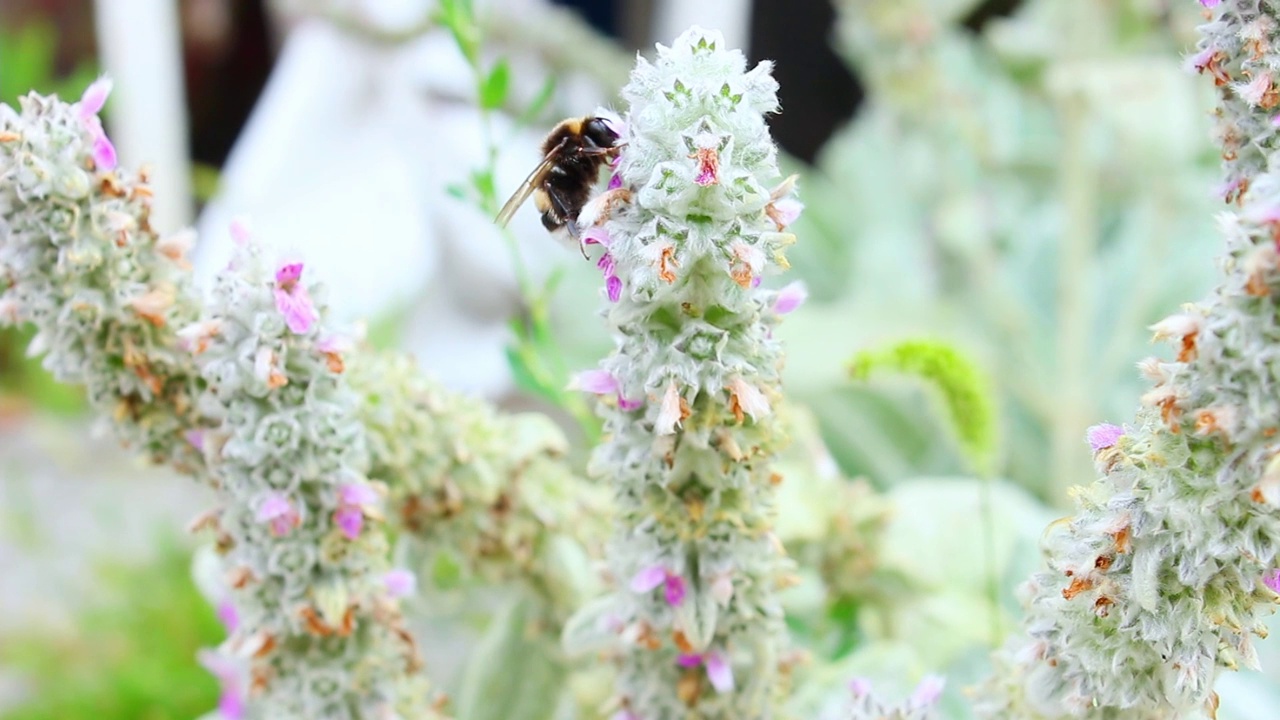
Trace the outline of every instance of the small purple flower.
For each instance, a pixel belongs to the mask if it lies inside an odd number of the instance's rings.
[[[416,592],[416,576],[410,571],[403,569],[394,569],[387,572],[383,577],[382,582],[389,595],[394,598],[408,597]]]
[[[789,314],[799,308],[807,300],[808,294],[806,285],[801,281],[795,281],[782,288],[774,299],[773,312],[779,315]]]
[[[652,565],[641,570],[631,579],[630,588],[634,593],[650,593],[660,585],[664,585],[664,598],[669,605],[674,607],[681,604],[687,591],[684,579],[679,575],[671,572],[661,565]]]
[[[193,429],[185,432],[184,436],[186,440],[193,448],[199,452],[204,452],[204,440],[205,430]]]
[[[276,282],[275,297],[277,309],[285,318],[286,324],[294,334],[306,334],[318,320],[318,313],[305,287],[299,282],[303,269],[303,263],[285,263],[276,270]]]
[[[301,518],[290,502],[282,493],[274,492],[268,495],[259,508],[256,518],[261,522],[269,522],[272,534],[278,537],[286,535],[294,528],[300,524]]]
[[[252,234],[247,219],[238,217],[231,220],[229,227],[229,233],[234,243],[239,247],[245,247],[251,238]]]
[[[620,395],[618,397],[618,408],[624,411],[632,411],[640,408],[644,405],[642,400],[630,400]]]
[[[1280,593],[1280,568],[1274,568],[1263,574],[1263,583],[1274,592]]]
[[[610,163],[611,168],[614,172],[611,176],[607,189],[612,190],[622,187],[622,179],[620,174],[617,170],[621,161],[621,156],[619,153]]]
[[[1213,8],[1219,5],[1221,0],[1199,0],[1201,5],[1206,8]]]
[[[582,241],[583,245],[597,244],[607,248],[611,245],[612,239],[610,235],[604,227],[600,225],[592,225],[583,232]]]
[[[677,664],[686,668],[692,668],[701,665],[705,668],[708,679],[714,688],[721,693],[732,691],[735,685],[732,669],[725,655],[719,651],[714,650],[700,655],[694,654],[682,654],[677,657]]]
[[[377,502],[378,496],[371,486],[361,483],[347,483],[339,487],[339,506],[333,517],[335,523],[346,537],[351,540],[358,538],[362,530],[366,506],[372,505]]]
[[[914,709],[921,709],[936,704],[940,698],[945,687],[946,681],[944,677],[937,675],[927,675],[921,681],[914,691],[909,699],[909,705]]]
[[[1124,429],[1120,426],[1105,423],[1092,426],[1087,430],[1087,439],[1093,451],[1096,452],[1108,448],[1113,447],[1125,433]]]

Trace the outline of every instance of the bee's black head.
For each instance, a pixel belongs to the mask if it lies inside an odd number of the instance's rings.
[[[583,135],[598,147],[605,148],[612,147],[618,139],[618,135],[610,127],[607,121],[599,117],[592,117],[585,122],[583,128]]]

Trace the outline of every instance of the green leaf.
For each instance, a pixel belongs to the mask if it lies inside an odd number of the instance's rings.
[[[995,453],[997,431],[992,388],[973,363],[958,350],[940,341],[913,339],[882,350],[869,350],[857,354],[850,363],[850,373],[854,379],[866,380],[873,371],[887,369],[916,376],[933,384],[940,392],[951,426],[974,467],[982,474],[990,472]]]
[[[459,694],[457,709],[457,720],[544,720],[553,717],[564,689],[566,674],[557,649],[548,637],[530,633],[530,625],[534,620],[534,609],[528,597],[519,597],[494,619],[469,658]]]
[[[510,81],[510,70],[508,62],[504,59],[498,61],[480,84],[480,106],[486,110],[494,110],[502,107],[507,97]]]
[[[432,580],[436,587],[442,589],[451,589],[457,587],[460,583],[462,575],[462,569],[457,559],[448,552],[438,552],[432,565]]]
[[[530,103],[521,113],[515,122],[518,127],[530,125],[539,117],[549,104],[554,94],[557,85],[555,76],[548,76],[539,90]]]

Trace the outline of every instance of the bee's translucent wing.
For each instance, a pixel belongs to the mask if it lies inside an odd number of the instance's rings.
[[[563,141],[547,154],[539,164],[506,202],[496,217],[495,222],[502,227],[506,226],[516,211],[541,184],[557,160],[566,141]]]

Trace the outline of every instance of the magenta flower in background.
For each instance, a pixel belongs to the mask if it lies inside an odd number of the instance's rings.
[[[1087,430],[1087,439],[1091,447],[1094,452],[1114,446],[1125,433],[1124,429],[1120,426],[1105,423],[1092,426]]]
[[[299,282],[303,269],[303,263],[284,263],[276,270],[276,281],[275,298],[278,311],[284,316],[287,325],[294,334],[306,334],[318,320],[318,313],[305,287]]]
[[[861,677],[855,677],[849,681],[848,688],[855,698],[861,698],[870,694],[872,686],[869,679]]]
[[[1219,5],[1221,0],[1199,0],[1201,5],[1206,8],[1213,8]]]
[[[269,522],[272,534],[278,537],[286,535],[301,522],[300,516],[288,499],[281,493],[276,492],[268,495],[259,508],[256,518],[261,522]]]
[[[599,395],[605,395],[617,393],[620,388],[617,379],[608,371],[596,369],[581,372],[575,375],[570,382],[569,389],[576,389]]]

